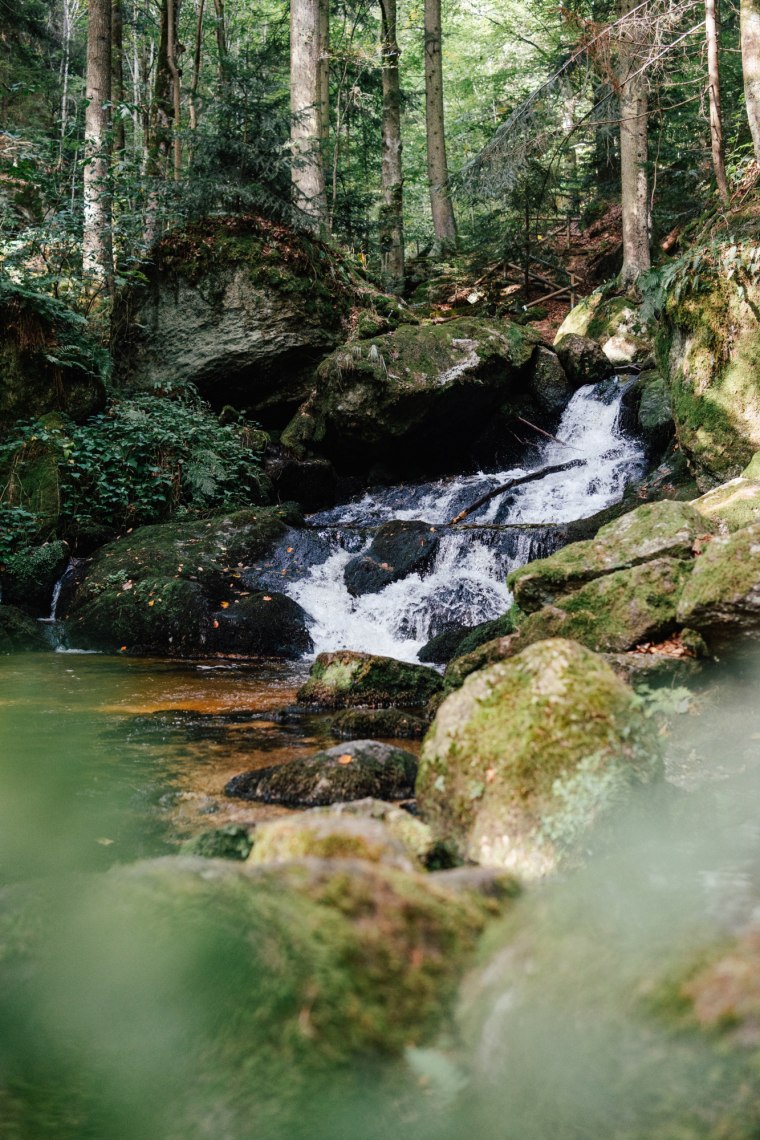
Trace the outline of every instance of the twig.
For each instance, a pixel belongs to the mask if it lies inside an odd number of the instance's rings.
[[[546,475],[561,472],[582,465],[586,460],[576,459],[563,464],[547,466],[511,480],[486,493],[452,519],[448,525],[456,525],[488,501],[493,498],[525,483],[539,479]]]
[[[515,416],[515,419],[541,434],[556,443],[564,447],[574,450],[580,451],[581,449],[562,441],[555,436],[520,416]]]

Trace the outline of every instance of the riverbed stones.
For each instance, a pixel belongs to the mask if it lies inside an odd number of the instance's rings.
[[[381,820],[367,815],[339,815],[331,811],[317,814],[312,811],[258,824],[254,845],[247,862],[254,865],[286,862],[302,858],[356,859],[384,865],[408,872],[421,869],[410,857],[405,846]]]
[[[530,881],[550,873],[573,856],[597,819],[616,805],[631,787],[658,779],[662,770],[656,739],[633,694],[602,659],[570,640],[552,639],[531,646],[514,659],[478,671],[444,701],[423,746],[416,794],[421,813],[438,837],[452,843],[462,858],[505,868]]]
[[[442,689],[442,680],[436,671],[421,665],[410,664],[387,657],[345,650],[319,654],[312,666],[309,679],[298,691],[297,699],[300,704],[319,708],[336,709],[363,706],[382,708],[397,706],[410,707],[425,705],[431,696]]]
[[[368,549],[348,562],[344,571],[344,579],[349,593],[354,597],[381,591],[386,585],[426,568],[431,562],[439,543],[437,528],[423,521],[394,520],[379,527]]]
[[[359,709],[346,709],[338,713],[331,721],[330,732],[335,737],[351,740],[366,738],[376,739],[423,738],[429,724],[424,718],[399,709]]]
[[[725,537],[716,537],[708,544],[695,565],[694,571],[683,592],[678,609],[679,622],[700,632],[713,654],[737,648],[748,641],[756,644],[760,637],[760,522]]]
[[[402,800],[413,796],[418,761],[413,754],[392,745],[371,740],[356,740],[341,744],[309,757],[298,758],[280,765],[246,772],[232,778],[226,785],[224,791],[226,795],[247,800],[296,806],[318,806],[371,797],[390,800]]]

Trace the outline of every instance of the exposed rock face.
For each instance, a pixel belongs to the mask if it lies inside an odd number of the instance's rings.
[[[393,800],[408,798],[413,795],[417,766],[416,757],[411,753],[373,740],[358,740],[339,745],[310,757],[296,759],[281,765],[252,771],[233,777],[225,787],[225,795],[248,800],[297,806],[319,806],[370,797]]]
[[[120,379],[138,387],[159,388],[170,379],[172,384],[193,383],[214,407],[229,403],[260,413],[268,409],[278,412],[301,401],[308,390],[309,376],[315,364],[340,341],[341,320],[350,305],[350,283],[347,271],[320,241],[281,226],[250,218],[217,219],[166,237],[157,248],[146,285],[128,289],[117,302],[115,355]]]
[[[66,618],[67,639],[75,647],[181,656],[220,652],[297,656],[310,646],[306,615],[294,601],[276,593],[244,592],[240,566],[248,566],[268,552],[285,532],[284,511],[267,507],[197,521],[160,524],[141,528],[100,550],[77,590]]]
[[[577,335],[596,341],[600,345],[611,364],[623,365],[631,363],[640,363],[651,357],[653,350],[653,330],[641,317],[640,308],[625,297],[606,296],[602,290],[582,299],[568,315],[560,327],[555,338],[555,347],[567,333]]]
[[[720,485],[692,502],[693,507],[708,520],[731,532],[744,528],[760,521],[760,453],[758,453],[747,468],[736,478]]]
[[[611,362],[599,344],[591,338],[574,333],[567,332],[558,335],[555,341],[555,349],[560,362],[566,374],[576,386],[596,383],[609,377],[613,371]]]
[[[662,772],[654,736],[632,693],[603,660],[573,642],[559,639],[538,642],[513,660],[479,671],[443,702],[423,746],[416,792],[420,809],[438,837],[453,843],[460,856],[488,865],[498,865],[530,880],[546,875],[572,855],[597,818],[614,806],[630,786],[655,780]]]
[[[693,573],[684,590],[678,609],[679,621],[700,633],[713,653],[735,648],[747,640],[756,643],[760,636],[760,522],[726,537],[713,538],[697,561]]]
[[[282,434],[282,443],[299,456],[313,449],[349,469],[363,469],[378,460],[401,471],[424,467],[453,470],[489,431],[496,439],[500,422],[508,423],[516,411],[539,417],[558,405],[561,367],[555,360],[549,370],[548,350],[539,349],[539,336],[532,330],[506,322],[461,318],[441,324],[405,325],[386,335],[344,345],[327,358],[319,368],[315,388]],[[571,384],[564,384],[565,399],[570,394]]]
[[[623,424],[644,440],[651,456],[661,456],[674,437],[675,427],[669,385],[659,372],[653,369],[643,370],[627,389],[624,398],[623,410],[626,417]]]
[[[312,667],[309,679],[296,695],[300,703],[327,708],[346,708],[358,706],[367,706],[379,708],[396,706],[409,707],[423,705],[442,688],[442,680],[436,671],[427,667],[408,664],[391,658],[345,650],[319,654]]]
[[[345,567],[344,576],[348,591],[353,597],[378,592],[391,582],[404,578],[410,573],[424,569],[430,562],[438,545],[439,539],[436,528],[422,521],[391,521],[380,526],[368,549],[351,560]]]
[[[44,651],[50,648],[38,623],[19,609],[12,605],[2,604],[0,608],[0,654],[13,653],[27,651]]]

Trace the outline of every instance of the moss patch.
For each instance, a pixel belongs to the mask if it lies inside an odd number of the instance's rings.
[[[696,564],[692,575],[685,587],[678,609],[678,621],[702,634],[712,652],[731,648],[735,641],[749,638],[753,640],[760,636],[760,524],[756,523],[729,536],[716,538],[708,544]]]
[[[424,705],[442,686],[442,679],[433,669],[404,663],[391,658],[345,650],[320,654],[312,666],[309,679],[299,690],[297,696],[299,703],[326,708],[345,708],[355,706],[383,707]]]

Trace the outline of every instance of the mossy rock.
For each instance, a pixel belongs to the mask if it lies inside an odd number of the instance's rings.
[[[439,543],[437,528],[419,520],[394,520],[380,526],[366,551],[350,560],[344,569],[344,579],[349,593],[354,597],[379,592],[390,583],[401,579],[414,572],[420,572],[430,564]]]
[[[442,688],[442,680],[435,670],[419,665],[408,664],[391,658],[346,650],[320,654],[312,665],[309,679],[298,691],[297,700],[304,705],[335,709],[362,706],[382,708],[395,706],[410,707],[425,705],[432,695]]]
[[[461,686],[466,678],[472,673],[513,656],[519,651],[515,639],[508,634],[494,638],[479,645],[467,653],[458,655],[450,661],[444,673],[444,684],[447,691]]]
[[[641,307],[624,296],[610,296],[602,289],[584,298],[570,311],[557,332],[554,342],[557,346],[564,335],[571,334],[588,338],[598,342],[611,364],[627,364],[640,362],[650,358],[653,350],[653,330],[641,314]]]
[[[53,591],[69,560],[69,546],[59,539],[20,552],[8,558],[0,572],[0,584],[4,601],[16,606],[33,617],[46,617],[50,614]]]
[[[452,854],[447,848],[436,841],[429,826],[402,806],[370,797],[365,799],[308,810],[304,815],[311,817],[328,815],[332,818],[380,821],[386,829],[402,847],[415,867],[436,870],[453,867]]]
[[[657,359],[662,373],[669,377],[677,439],[690,459],[702,492],[739,475],[760,448],[760,384],[757,377],[760,366],[760,323],[757,316],[760,291],[751,283],[741,294],[734,281],[716,275],[709,288],[679,300],[669,299],[657,338]]]
[[[760,637],[760,522],[725,537],[718,537],[709,542],[696,562],[693,572],[683,592],[678,608],[678,621],[701,634],[712,652],[730,651],[748,641],[754,645]]]
[[[458,647],[458,656],[471,653],[483,645],[497,638],[505,637],[514,631],[516,624],[516,610],[512,609],[494,619],[481,623],[470,630]]]
[[[333,736],[350,740],[371,738],[378,739],[423,738],[429,724],[423,718],[398,709],[360,709],[345,709],[332,719],[329,730]]]
[[[228,825],[223,827],[203,831],[183,842],[179,850],[182,855],[200,856],[211,859],[221,858],[242,861],[248,858],[253,846],[252,830],[238,825]]]
[[[223,638],[213,624],[215,611],[229,607],[237,597],[244,601],[240,566],[250,565],[269,551],[286,530],[282,510],[261,507],[193,522],[178,522],[142,527],[99,551],[75,595],[66,618],[66,637],[76,647],[182,656],[224,650]],[[237,645],[234,623],[230,623],[230,636]]]
[[[563,363],[558,354],[543,345],[539,345],[535,352],[532,364],[532,375],[531,386],[540,409],[548,413],[557,413],[564,409],[576,384],[569,377]]]
[[[630,568],[657,558],[668,557],[687,559],[692,556],[694,545],[700,537],[714,532],[717,527],[690,504],[666,500],[644,505],[601,527],[593,539],[571,544],[545,559],[537,560],[512,572],[507,580],[519,607],[526,612],[533,611],[601,576]]]
[[[222,653],[241,654],[247,656],[273,656],[297,659],[314,648],[308,629],[309,617],[299,604],[283,593],[256,591],[245,597],[233,597],[226,608],[214,611],[208,647]]]
[[[340,1121],[367,1112],[366,1135],[372,1140],[403,1131],[402,1117],[420,1098],[400,1061],[407,1046],[422,1046],[446,1028],[458,981],[472,959],[477,937],[493,910],[474,895],[450,892],[420,876],[356,860],[318,860],[263,866],[185,857],[172,857],[115,869],[103,875],[25,888],[6,900],[0,919],[3,1023],[14,1033],[0,1045],[2,1114],[8,1126],[44,1113],[56,1136],[71,1140],[87,1135],[182,1136],[197,1140],[222,1126],[230,1136],[282,1140],[308,1135],[321,1140],[347,1134]]]
[[[512,660],[478,671],[444,701],[424,742],[417,784],[419,809],[438,837],[453,843],[461,856],[483,864],[501,866],[526,879],[541,878],[575,855],[597,819],[616,805],[632,785],[648,783],[660,777],[662,768],[655,737],[632,692],[600,658],[572,641],[553,639],[536,644]]]
[[[344,816],[331,812],[317,814],[307,812],[260,824],[257,828],[254,845],[248,860],[253,865],[287,862],[303,858],[348,859],[378,863],[404,871],[421,870],[421,866],[410,858],[406,848],[379,819],[368,816]]]
[[[418,652],[417,656],[419,661],[426,664],[445,664],[458,654],[461,643],[471,631],[472,627],[456,623],[449,623],[438,633],[429,639]]]
[[[612,364],[598,343],[589,337],[570,332],[566,332],[558,335],[554,343],[557,355],[567,375],[576,387],[587,384],[593,384],[606,379],[612,374]]]
[[[232,778],[223,789],[226,795],[247,800],[296,806],[321,806],[369,797],[391,800],[401,800],[413,796],[418,759],[411,753],[388,744],[370,740],[353,740],[308,757],[298,758],[276,766],[246,772]]]
[[[31,651],[45,651],[50,649],[50,645],[46,639],[38,622],[34,620],[26,613],[14,606],[3,603],[0,607],[0,654],[6,654]]]
[[[691,503],[695,509],[706,518],[731,532],[742,529],[760,521],[760,453],[757,454],[742,474],[736,478],[718,486]]]

